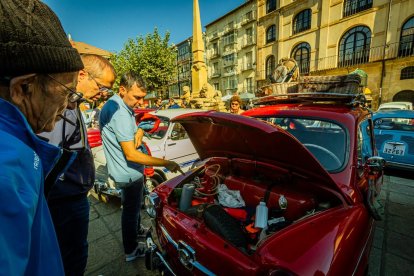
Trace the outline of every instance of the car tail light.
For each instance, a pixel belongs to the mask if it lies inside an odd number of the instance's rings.
[[[148,177],[152,177],[154,175],[155,171],[152,166],[145,166],[144,171],[144,175]],[[151,152],[149,148],[145,142],[143,142],[143,146],[144,146],[149,156],[152,156]]]

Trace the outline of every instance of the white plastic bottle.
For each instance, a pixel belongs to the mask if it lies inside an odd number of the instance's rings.
[[[268,209],[265,202],[263,201],[262,200],[256,208],[255,221],[255,228],[263,228],[267,227],[268,217]]]

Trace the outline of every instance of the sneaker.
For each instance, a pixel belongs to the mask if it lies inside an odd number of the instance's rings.
[[[136,248],[132,253],[128,254],[125,255],[125,258],[126,262],[134,261],[136,259],[140,257],[144,257],[145,255],[146,246],[144,242],[139,242]]]
[[[137,238],[146,238],[147,234],[148,233],[150,229],[149,227],[145,227],[145,226],[141,224],[141,228],[138,230],[137,231]]]

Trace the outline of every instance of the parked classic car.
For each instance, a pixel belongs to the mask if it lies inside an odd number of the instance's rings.
[[[307,94],[305,98],[296,95],[287,98],[268,97],[260,103],[272,105],[246,111],[243,116],[211,111],[203,113],[188,114],[175,118],[172,122],[181,124],[187,132],[204,164],[157,187],[145,199],[147,211],[152,218],[152,232],[147,238],[146,265],[148,269],[157,269],[176,275],[362,275],[367,272],[368,259],[373,237],[374,219],[380,219],[379,210],[375,204],[382,184],[383,161],[376,153],[371,113],[351,97],[327,97],[326,92],[321,99],[315,94],[315,104]],[[314,122],[328,122],[334,127],[322,126]],[[335,104],[319,103],[326,100]]]
[[[414,111],[410,110],[395,110],[391,111],[385,111],[374,113],[374,129],[376,144],[379,154],[382,157],[387,161],[387,167],[402,169],[414,170]]]
[[[413,103],[409,102],[386,102],[388,103],[384,103],[379,106],[378,111],[397,110],[413,110]]]

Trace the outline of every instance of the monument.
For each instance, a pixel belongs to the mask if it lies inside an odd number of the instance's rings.
[[[204,55],[205,51],[203,37],[198,0],[193,0],[193,33],[192,52],[193,56],[192,75],[192,88],[191,97],[189,100],[192,108],[200,108],[210,110],[225,111],[225,105],[221,98],[221,92],[214,89],[207,81],[207,68],[204,59]]]

